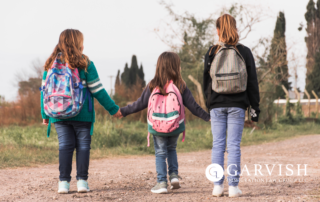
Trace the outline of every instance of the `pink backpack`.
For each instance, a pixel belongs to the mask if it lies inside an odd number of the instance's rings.
[[[185,109],[183,104],[183,100],[180,92],[178,88],[174,85],[172,79],[168,84],[166,88],[166,93],[169,93],[166,96],[162,95],[159,89],[157,88],[154,89],[149,99],[147,116],[148,126],[148,148],[150,145],[149,139],[150,133],[154,135],[164,136],[177,135],[183,132],[182,142],[184,142],[185,136],[185,126],[184,122],[185,118]]]

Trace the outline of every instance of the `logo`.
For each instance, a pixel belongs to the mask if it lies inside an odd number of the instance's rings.
[[[213,182],[216,182],[222,179],[223,178],[224,172],[223,168],[218,164],[213,164],[209,165],[206,169],[206,173],[205,171],[207,179]]]

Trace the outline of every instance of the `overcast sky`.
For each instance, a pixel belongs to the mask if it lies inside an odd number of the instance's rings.
[[[158,56],[164,51],[169,50],[169,47],[162,43],[153,31],[164,19],[168,19],[168,13],[158,0],[59,0],[52,1],[48,0],[15,0],[5,1],[1,0],[0,5],[0,65],[2,71],[0,75],[0,95],[4,95],[9,100],[14,100],[17,94],[17,88],[14,84],[15,74],[23,71],[26,76],[31,70],[31,62],[39,58],[44,63],[57,43],[60,33],[67,28],[79,29],[84,35],[84,52],[95,64],[101,79],[106,89],[110,91],[110,81],[108,76],[115,76],[118,69],[122,71],[126,62],[130,62],[133,54],[137,55],[138,62],[143,64],[146,80],[150,81],[153,77]],[[228,6],[235,2],[251,4],[270,9],[271,18],[260,23],[243,43],[250,48],[261,37],[272,37],[275,25],[276,17],[279,11],[284,11],[287,22],[286,34],[288,47],[292,46],[296,56],[301,57],[299,73],[298,87],[304,90],[305,78],[305,72],[304,68],[306,49],[304,41],[305,31],[298,32],[297,28],[302,21],[305,25],[304,14],[308,0],[246,0],[242,1],[228,0],[199,0],[195,1],[177,0],[170,0],[174,5],[173,9],[178,13],[188,12],[193,13],[200,19],[208,17],[211,13],[215,13],[224,6]],[[289,68],[293,66],[289,60]]]

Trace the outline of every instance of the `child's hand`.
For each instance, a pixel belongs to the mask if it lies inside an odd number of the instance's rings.
[[[120,108],[117,113],[113,115],[113,117],[121,119],[123,117],[121,113]]]
[[[43,119],[43,124],[48,126],[49,120],[50,119]]]

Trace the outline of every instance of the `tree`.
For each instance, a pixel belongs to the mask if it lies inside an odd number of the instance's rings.
[[[118,70],[115,83],[115,92],[119,91],[120,85],[121,85],[120,74],[120,70]]]
[[[315,92],[319,97],[320,93],[320,59],[320,52],[319,50],[316,54],[314,66],[311,73],[308,75],[306,80],[309,81],[316,81],[314,82],[308,82],[306,86],[306,90],[309,92],[311,92],[313,89]],[[313,98],[313,95],[312,96]]]
[[[39,91],[39,87],[41,83],[42,79],[40,78],[30,78],[27,80],[18,82],[19,90],[18,89],[19,93],[19,94],[24,95],[28,93],[35,93]]]
[[[134,55],[133,54],[131,61],[131,65],[129,69],[127,62],[126,64],[123,72],[121,75],[121,82],[123,82],[126,86],[130,88],[131,86],[136,84],[139,81],[143,83],[143,86],[145,86],[144,75],[142,64],[140,67],[140,70],[138,66],[137,57]]]
[[[133,55],[131,60],[130,75],[130,82],[128,82],[132,85],[135,84],[137,79],[137,74],[139,77],[139,68],[137,60],[137,57],[134,55]]]
[[[130,84],[130,70],[127,63],[126,62],[125,67],[123,73],[121,75],[121,82],[125,84],[127,86],[131,85]]]
[[[277,81],[274,86],[275,86],[275,98],[285,98],[285,94],[281,86],[284,85],[288,91],[291,87],[291,82],[288,82],[288,78],[289,76],[288,72],[287,59],[287,50],[285,34],[286,29],[286,25],[285,16],[283,12],[279,12],[279,16],[277,18],[274,34],[273,38],[271,42],[271,46],[270,53],[268,57],[268,63],[271,63],[270,66],[272,68],[272,72],[275,76],[276,81]]]
[[[138,72],[138,75],[141,80],[142,80],[143,84],[141,85],[145,86],[146,84],[145,80],[144,79],[144,75],[145,77],[144,73],[142,64],[141,63],[140,68]]]
[[[308,76],[313,73],[312,72],[314,67],[315,67],[315,59],[318,49],[319,51],[320,45],[320,0],[318,0],[316,6],[313,0],[309,0],[308,4],[307,5],[307,10],[305,14],[305,18],[307,22],[306,33],[307,31],[307,37],[305,37],[305,41],[307,46],[307,62],[306,66],[307,70],[307,77],[311,78],[306,80],[306,86],[311,86],[314,85],[309,83],[314,83],[319,81],[311,80],[312,76]]]

